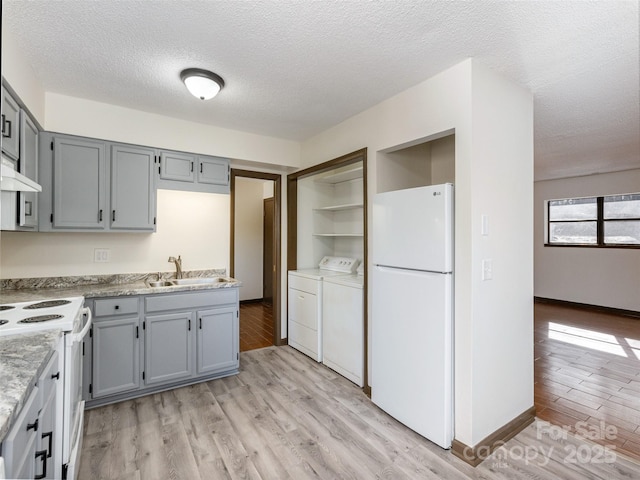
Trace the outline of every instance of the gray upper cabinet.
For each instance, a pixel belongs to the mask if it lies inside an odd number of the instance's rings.
[[[2,94],[1,112],[2,130],[2,152],[8,157],[17,161],[19,158],[19,144],[20,110],[20,106],[3,86],[1,90]]]
[[[162,315],[145,316],[145,384],[150,385],[178,381],[192,376],[192,338],[191,331],[194,321],[192,312],[181,312]]]
[[[239,356],[238,347],[239,343],[238,320],[238,310],[236,306],[220,308],[197,312],[198,321],[197,338],[197,374],[207,374],[225,371],[239,367]]]
[[[229,185],[229,161],[226,159],[216,157],[198,156],[198,167],[197,178],[199,183],[202,183],[216,185]]]
[[[53,180],[53,227],[61,229],[86,229],[101,230],[105,228],[107,212],[106,207],[106,195],[107,175],[105,153],[105,143],[98,141],[65,137],[54,137]]]
[[[124,145],[113,145],[111,155],[111,197],[110,226],[111,230],[154,230],[156,213],[155,200],[155,191],[153,170],[155,157],[154,150]]]
[[[19,169],[20,173],[37,182],[38,180],[38,170],[39,132],[38,128],[25,111],[21,109],[20,116],[20,129],[21,133],[20,142],[20,152]],[[37,194],[34,192],[19,192],[18,213],[18,226],[27,229],[36,229],[38,225],[38,209]]]
[[[158,179],[157,188],[164,189],[190,191],[208,193],[229,193],[230,164],[229,159],[220,157],[206,156],[179,152],[161,151],[159,156]]]
[[[159,179],[193,183],[195,179],[195,167],[196,159],[195,155],[183,153],[163,151],[160,154],[160,168],[159,175]]]

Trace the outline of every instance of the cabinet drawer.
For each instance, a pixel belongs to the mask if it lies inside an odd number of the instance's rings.
[[[115,298],[94,300],[94,314],[96,317],[105,316],[110,316],[137,313],[138,311],[138,297],[119,297]]]
[[[289,274],[289,287],[316,295],[320,294],[319,293],[320,287],[320,281],[312,279]]]
[[[318,361],[322,358],[318,356],[318,332],[301,325],[294,323],[289,323],[289,345],[312,357],[313,358]]]
[[[294,322],[316,331],[318,330],[318,310],[319,306],[316,295],[290,288],[289,291],[289,323]]]
[[[180,309],[183,310],[190,310],[204,307],[228,304],[235,304],[238,299],[237,288],[221,288],[217,289],[201,291],[170,294],[164,294],[145,298],[145,308],[146,312],[157,312]]]

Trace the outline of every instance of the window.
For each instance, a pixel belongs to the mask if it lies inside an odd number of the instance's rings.
[[[640,193],[555,200],[548,201],[547,245],[562,246],[629,247],[640,247]]]

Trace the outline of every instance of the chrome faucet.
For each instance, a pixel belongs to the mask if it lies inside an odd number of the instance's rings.
[[[181,263],[181,255],[180,257],[179,255],[177,259],[173,256],[169,257],[168,262],[172,262],[175,263],[176,271],[176,279],[182,279],[183,275]]]

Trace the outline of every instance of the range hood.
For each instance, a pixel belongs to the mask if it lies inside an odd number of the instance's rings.
[[[3,157],[2,159],[0,175],[0,190],[5,191],[37,192],[42,192],[42,187],[37,183],[15,170],[12,162]]]

